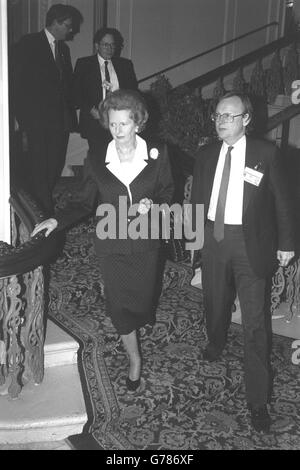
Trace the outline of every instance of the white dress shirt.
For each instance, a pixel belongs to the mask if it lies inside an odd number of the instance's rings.
[[[117,75],[111,60],[107,60],[108,64],[107,63],[108,70],[110,77],[110,82],[112,86],[111,92],[116,90],[119,89],[119,83]],[[105,59],[103,59],[98,53],[97,55],[100,69],[102,81],[102,84],[105,80]],[[103,99],[105,99],[106,95],[106,89],[107,88],[103,87]]]
[[[226,202],[224,218],[224,223],[227,224],[242,225],[243,205],[244,177],[246,146],[246,137],[242,136],[233,146],[231,153],[231,164],[229,181]],[[217,203],[221,181],[226,154],[229,146],[224,141],[220,151],[220,152],[215,175],[208,213],[208,219],[215,221],[215,216]]]
[[[49,43],[51,49],[53,54],[54,60],[55,58],[55,37],[46,29],[44,30]]]

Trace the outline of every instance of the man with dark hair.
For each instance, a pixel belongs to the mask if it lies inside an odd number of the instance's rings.
[[[73,92],[75,105],[80,109],[79,126],[80,133],[82,137],[88,140],[89,150],[94,153],[100,148],[111,140],[110,132],[102,127],[99,121],[98,107],[100,103],[110,91],[114,91],[120,88],[135,90],[138,86],[133,64],[129,59],[118,57],[123,47],[123,38],[120,32],[113,28],[104,27],[97,31],[94,37],[94,42],[97,54],[78,59],[75,66]]]
[[[72,103],[71,91],[73,70],[71,62],[69,47],[64,43],[72,31],[74,18],[79,31],[79,25],[82,19],[80,12],[73,7],[61,4],[54,4],[47,13],[45,30],[23,36],[14,48],[12,58],[11,95],[13,112],[20,128],[26,138],[28,147],[24,164],[24,170],[23,181],[37,203],[47,216],[53,213],[53,206],[52,193],[64,167],[69,133],[77,130],[77,120],[76,111]]]
[[[232,91],[221,98],[212,117],[220,142],[201,148],[197,156],[194,171],[192,191],[192,204],[204,204],[205,218],[202,275],[206,328],[209,343],[203,353],[203,359],[207,361],[217,361],[225,346],[231,318],[232,306],[237,292],[240,301],[244,342],[244,358],[246,397],[251,414],[251,422],[255,430],[268,432],[271,422],[267,406],[270,398],[271,384],[269,340],[271,317],[267,307],[270,294],[271,277],[277,260],[281,266],[286,266],[294,255],[293,218],[290,199],[278,149],[273,143],[245,136],[246,128],[250,122],[252,114],[252,107],[248,97]]]

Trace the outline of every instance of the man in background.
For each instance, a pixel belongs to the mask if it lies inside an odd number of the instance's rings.
[[[24,136],[23,141],[28,150],[24,154],[21,177],[25,187],[31,194],[38,205],[47,215],[51,215],[54,211],[52,193],[64,167],[69,136],[69,133],[77,130],[77,119],[71,92],[73,71],[69,48],[64,42],[72,37],[73,19],[78,31],[82,18],[80,12],[73,7],[62,4],[54,4],[47,13],[45,29],[37,33],[27,34],[15,45],[12,56],[11,73],[11,79],[12,87],[11,91],[12,109],[18,125]]]
[[[119,31],[113,28],[105,27],[98,30],[94,37],[94,41],[96,54],[78,59],[75,66],[73,91],[75,106],[80,109],[79,126],[80,133],[82,137],[88,140],[89,150],[94,153],[100,148],[111,140],[111,134],[100,125],[99,118],[98,108],[101,101],[106,97],[107,93],[114,91],[120,88],[135,90],[138,86],[133,64],[129,59],[119,57],[121,51],[123,47],[123,38]]]

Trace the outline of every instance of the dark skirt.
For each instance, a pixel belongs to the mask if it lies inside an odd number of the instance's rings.
[[[155,306],[154,308],[158,268],[158,256],[159,250],[136,253],[128,255],[120,254],[111,254],[100,257],[101,270],[103,277],[107,311],[115,328],[120,335],[125,335],[147,324],[153,325],[155,321]]]

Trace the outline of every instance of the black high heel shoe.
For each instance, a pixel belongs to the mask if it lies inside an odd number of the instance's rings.
[[[131,380],[128,376],[126,379],[126,385],[128,390],[131,391],[135,391],[139,388],[141,380],[140,378],[136,380]]]

